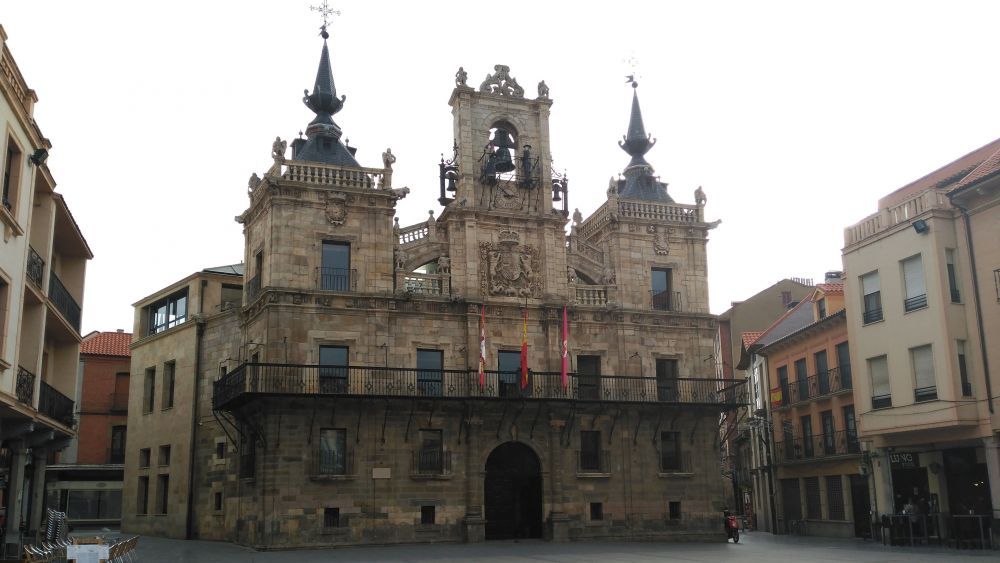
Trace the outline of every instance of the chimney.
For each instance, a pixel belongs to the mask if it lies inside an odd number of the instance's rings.
[[[124,333],[124,329],[117,329],[116,333]]]
[[[829,271],[825,273],[825,283],[843,283],[843,271]]]

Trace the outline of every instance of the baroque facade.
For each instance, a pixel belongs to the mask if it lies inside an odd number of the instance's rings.
[[[380,167],[361,167],[332,117],[341,109],[324,41],[315,87],[303,100],[316,115],[301,139],[274,142],[270,169],[249,181],[249,206],[236,218],[245,231],[245,263],[223,277],[217,269],[197,274],[136,303],[131,398],[129,447],[126,464],[123,526],[128,532],[232,541],[260,548],[543,537],[558,541],[589,538],[723,540],[724,485],[718,466],[719,414],[743,404],[743,384],[719,382],[703,359],[712,354],[716,319],[708,312],[706,254],[708,223],[700,188],[694,204],[676,204],[643,156],[656,142],[645,132],[637,94],[622,147],[631,159],[620,177],[611,179],[604,203],[587,219],[575,212],[568,236],[568,181],[551,173],[548,120],[553,101],[543,80],[534,99],[527,97],[508,67],[500,65],[475,89],[460,68],[449,100],[454,121],[454,155],[441,163],[438,194],[392,186],[393,153],[386,149]],[[394,222],[397,204],[404,197],[436,199],[443,211],[414,226]],[[167,372],[172,413],[162,413]],[[242,286],[235,306],[223,296]]]

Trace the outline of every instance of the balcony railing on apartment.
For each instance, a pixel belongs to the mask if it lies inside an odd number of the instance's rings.
[[[881,307],[878,308],[871,309],[863,311],[863,324],[867,324],[883,320],[883,311]]]
[[[420,476],[431,476],[450,475],[452,472],[452,457],[451,452],[438,450],[418,450],[412,452],[411,463],[411,475]]]
[[[33,283],[37,288],[42,289],[45,262],[37,252],[33,248],[29,246],[29,253],[26,268],[27,279]]]
[[[938,397],[935,385],[928,386],[914,389],[914,398],[915,402],[924,402],[934,400],[936,400]]]
[[[828,434],[821,434],[797,438],[775,443],[775,458],[778,464],[838,456],[855,455],[861,452],[859,440],[855,431],[841,430]]]
[[[659,471],[662,473],[693,473],[691,458],[685,455],[674,455],[666,456],[661,453],[659,463]]]
[[[892,401],[891,394],[885,394],[881,395],[872,395],[872,408],[875,409],[890,408],[892,405]]]
[[[125,449],[118,449],[112,448],[107,450],[107,454],[106,459],[108,464],[124,464],[125,456]]]
[[[54,272],[50,272],[49,295],[50,299],[57,309],[71,326],[78,332],[80,328],[81,314],[81,308],[59,279]]]
[[[564,386],[559,372],[529,372],[527,385],[522,389],[518,372],[486,371],[481,384],[477,370],[421,370],[417,369],[355,366],[347,367],[312,365],[249,363],[240,366],[214,382],[213,406],[220,410],[235,401],[244,401],[256,396],[412,397],[452,399],[600,401],[638,403],[667,403],[734,408],[746,403],[746,381],[732,383],[713,379],[680,378],[658,381],[652,377],[616,376],[592,376],[570,373]]]
[[[783,406],[795,404],[801,402],[852,389],[852,382],[850,364],[835,367],[823,372],[811,376],[804,380],[786,382],[787,386],[783,385]]]
[[[904,308],[906,312],[909,312],[918,309],[923,308],[927,306],[927,298],[926,294],[922,294],[917,296],[911,297],[904,300]]]
[[[320,451],[313,459],[312,466],[312,475],[316,477],[337,477],[352,476],[356,475],[353,452]]]
[[[128,393],[117,393],[111,393],[109,397],[109,410],[113,412],[127,412],[128,408],[128,400],[129,396]]]
[[[75,422],[74,413],[74,401],[61,393],[44,381],[40,381],[40,388],[38,410],[39,412],[67,426],[73,426]]]
[[[356,291],[357,281],[357,273],[355,269],[333,268],[318,268],[318,288],[322,290],[349,292],[350,291]]]
[[[677,312],[681,311],[681,301],[680,292],[676,291],[668,291],[658,292],[650,291],[651,301],[651,305],[654,310]]]
[[[29,406],[33,406],[34,391],[35,375],[22,366],[18,366],[15,388],[15,393],[18,401]]]

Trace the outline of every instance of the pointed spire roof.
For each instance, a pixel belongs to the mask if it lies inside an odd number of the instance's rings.
[[[303,102],[316,115],[306,128],[306,141],[293,144],[294,159],[346,166],[360,167],[352,152],[340,141],[342,130],[331,117],[343,108],[346,96],[338,98],[332,71],[331,60],[327,40],[329,36],[325,23],[321,30],[323,41],[320,60],[312,93],[306,90]]]
[[[620,147],[632,157],[630,161],[623,172],[625,178],[624,185],[619,190],[619,195],[623,198],[674,203],[666,191],[667,184],[659,181],[655,175],[653,167],[645,160],[644,155],[655,145],[656,140],[646,133],[637,94],[638,83],[630,77],[630,81],[633,88],[633,97],[629,122],[627,133],[619,143]]]

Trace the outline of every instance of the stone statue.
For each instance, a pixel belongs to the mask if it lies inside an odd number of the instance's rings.
[[[280,139],[277,135],[272,145],[272,155],[273,159],[277,162],[283,162],[285,159],[285,153],[287,149],[287,142]]]
[[[615,177],[611,177],[609,181],[609,187],[608,185],[607,195],[611,196],[613,194],[617,194],[618,188],[618,182]]]
[[[704,206],[707,201],[707,196],[700,185],[694,192],[695,201],[698,206]]]
[[[467,77],[468,77],[467,73],[461,65],[455,75],[456,86],[467,86]]]
[[[400,270],[405,269],[406,263],[408,259],[408,253],[401,249],[395,249],[395,265],[396,269]]]
[[[396,161],[396,157],[391,153],[391,148],[387,148],[385,152],[382,153],[382,157],[385,170],[392,171],[392,166]]]
[[[253,173],[248,182],[248,193],[253,193],[260,184],[261,180],[256,173]]]
[[[450,274],[451,264],[450,257],[446,256],[440,256],[437,261],[437,272],[441,274]]]
[[[395,242],[398,244],[399,240],[398,239],[400,231],[399,217],[394,217],[394,221],[392,231],[395,238]]]
[[[549,88],[546,84],[544,80],[543,80],[538,83],[537,89],[539,98],[548,99],[549,97]]]
[[[616,277],[615,272],[611,266],[606,266],[603,271],[601,278],[601,283],[604,285],[616,285]]]
[[[581,213],[577,207],[574,211],[572,218],[573,218],[573,222],[574,226],[579,226],[582,222],[583,218]]]
[[[567,280],[569,284],[577,284],[578,280],[577,274],[574,268],[570,267],[567,267]]]

